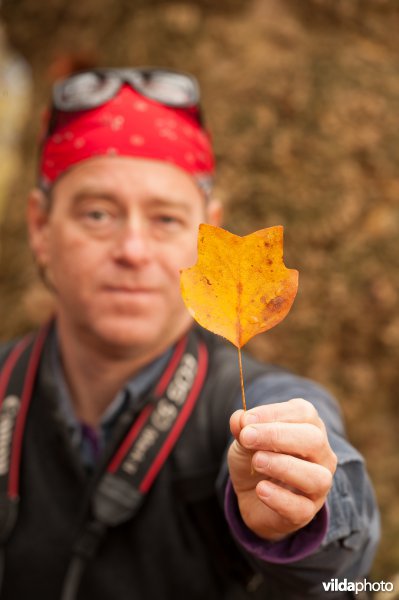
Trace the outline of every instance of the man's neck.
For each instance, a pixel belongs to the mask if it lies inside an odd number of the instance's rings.
[[[72,402],[77,418],[93,427],[97,427],[102,416],[126,381],[159,356],[172,344],[172,340],[155,348],[131,348],[125,352],[116,352],[103,346],[94,344],[84,332],[76,332],[59,318],[57,327],[62,363]]]

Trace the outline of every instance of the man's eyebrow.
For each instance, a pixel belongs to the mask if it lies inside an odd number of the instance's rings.
[[[177,197],[172,197],[154,196],[148,203],[150,207],[154,207],[177,208],[186,211],[190,211],[190,205],[185,198]]]
[[[115,201],[115,196],[113,193],[105,191],[95,187],[88,187],[79,190],[73,194],[73,202],[77,203],[91,197],[91,198],[95,197],[97,199],[102,199],[111,201]]]

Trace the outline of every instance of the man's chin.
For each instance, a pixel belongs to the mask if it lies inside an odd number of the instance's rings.
[[[120,315],[116,317],[98,320],[91,329],[90,336],[97,341],[98,346],[124,352],[137,349],[150,349],[157,346],[159,342],[160,327],[156,327],[153,321],[151,323],[147,320],[128,317],[124,317]]]

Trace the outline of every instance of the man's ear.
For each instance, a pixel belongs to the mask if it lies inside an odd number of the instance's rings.
[[[40,267],[45,267],[48,263],[49,250],[48,247],[48,232],[49,212],[48,199],[42,191],[36,188],[29,193],[27,208],[27,220],[30,245],[36,259]]]
[[[222,204],[220,200],[216,199],[211,199],[207,205],[206,210],[206,219],[209,224],[216,226],[220,226],[222,222],[223,214],[223,208]]]

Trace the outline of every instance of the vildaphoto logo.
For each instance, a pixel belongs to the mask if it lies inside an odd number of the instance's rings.
[[[371,582],[365,579],[362,581],[351,581],[345,578],[342,580],[336,579],[332,579],[327,582],[323,581],[322,584],[325,592],[333,592],[344,591],[353,592],[355,595],[363,592],[391,592],[394,590],[394,586],[392,582],[387,582],[383,581],[377,582]]]

